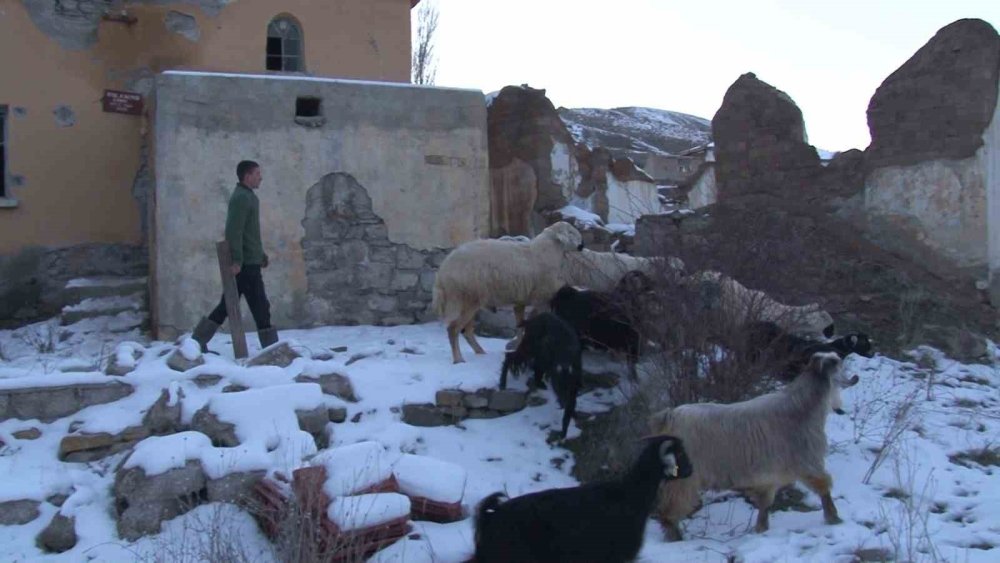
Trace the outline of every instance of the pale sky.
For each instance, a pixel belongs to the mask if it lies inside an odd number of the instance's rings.
[[[802,110],[811,144],[827,150],[864,149],[870,141],[865,114],[869,100],[880,83],[931,38],[938,29],[960,18],[975,17],[1000,26],[1000,0],[711,0],[423,0],[437,3],[441,17],[437,37],[437,85],[479,89],[489,93],[506,85],[526,83],[545,90],[556,107],[601,107],[644,106],[683,112],[712,119],[728,87],[744,72],[752,71],[764,81],[788,93]]]

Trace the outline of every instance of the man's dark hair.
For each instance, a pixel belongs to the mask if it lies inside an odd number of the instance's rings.
[[[255,169],[260,167],[258,163],[253,161],[245,160],[238,163],[236,170],[239,182],[243,182],[244,177]]]

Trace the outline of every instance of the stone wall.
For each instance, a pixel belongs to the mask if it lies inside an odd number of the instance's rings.
[[[222,236],[228,198],[235,186],[235,163],[247,158],[261,162],[264,182],[260,188],[262,238],[271,263],[264,273],[274,324],[281,329],[325,322],[413,322],[418,301],[426,302],[426,289],[415,290],[426,259],[463,242],[489,234],[489,206],[485,104],[481,92],[300,77],[167,73],[157,76],[154,162],[155,178],[153,325],[163,339],[190,329],[217,301],[221,294],[215,244]],[[296,116],[297,99],[320,99],[318,116]],[[365,287],[340,295],[358,279],[365,279]],[[349,299],[363,295],[373,312]],[[325,309],[317,304],[336,297]],[[430,287],[426,276],[420,288]]]
[[[302,223],[306,234],[302,240],[308,286],[306,314],[300,326],[374,324],[379,325],[407,324],[432,318],[428,312],[435,271],[446,255],[446,250],[419,250],[389,241],[385,222],[372,211],[372,201],[364,187],[348,174],[336,173],[325,177],[307,192],[306,216]]]
[[[996,121],[1000,75],[1000,35],[983,20],[966,19],[955,22],[943,28],[879,86],[869,104],[868,119],[873,141],[865,153],[863,220],[870,236],[879,243],[918,261],[928,256],[944,260],[945,268],[960,268],[981,281],[997,278],[990,274],[994,232],[1000,228],[1000,212],[991,218],[989,205],[990,193],[997,193],[995,168],[1000,150]],[[1000,264],[1000,251],[996,251],[992,264]],[[1000,304],[999,294],[992,299]]]

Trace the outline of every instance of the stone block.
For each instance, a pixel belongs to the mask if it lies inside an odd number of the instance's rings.
[[[397,267],[407,269],[421,269],[426,266],[427,257],[423,254],[404,245],[397,246],[396,263]]]
[[[423,291],[428,292],[432,292],[435,278],[435,271],[425,271],[420,274],[420,287]]]
[[[158,435],[170,434],[178,431],[181,425],[181,401],[182,397],[178,397],[174,405],[170,405],[170,394],[167,389],[163,389],[159,397],[147,411],[142,420],[142,424],[151,434]]]
[[[205,362],[204,358],[199,354],[194,360],[190,360],[185,357],[179,348],[171,352],[167,359],[167,366],[176,371],[180,372],[184,372],[204,364]]]
[[[220,382],[222,379],[222,375],[212,374],[200,374],[191,380],[193,381],[198,388],[205,388],[213,386]]]
[[[65,436],[60,442],[59,451],[59,459],[65,460],[69,454],[84,451],[98,450],[103,448],[107,448],[113,445],[118,441],[115,436],[108,433],[98,433],[94,434],[73,434]]]
[[[501,412],[484,408],[474,408],[468,410],[467,417],[469,419],[492,419],[504,416]]]
[[[299,427],[303,430],[315,436],[324,435],[326,426],[329,421],[329,414],[327,408],[321,405],[313,409],[307,410],[296,410],[295,413],[298,420]]]
[[[327,412],[329,421],[336,423],[341,423],[345,421],[347,417],[347,409],[344,407],[330,407]]]
[[[31,428],[17,431],[12,434],[14,438],[21,440],[33,440],[38,439],[42,435],[41,431],[37,428],[33,427]]]
[[[474,394],[466,394],[463,398],[463,405],[470,409],[483,409],[488,407],[489,401],[489,397],[485,394],[476,393]]]
[[[318,383],[324,394],[332,395],[349,402],[357,402],[358,400],[350,380],[347,376],[337,373],[329,373],[317,376],[305,375],[300,375],[295,378],[295,381],[301,383]]]
[[[266,471],[239,472],[232,473],[221,478],[208,480],[206,484],[208,502],[226,502],[240,504],[253,497],[253,488],[265,477]]]
[[[402,409],[402,421],[413,426],[428,427],[446,426],[450,424],[449,418],[432,404],[405,404]]]
[[[371,263],[358,266],[357,273],[357,289],[387,289],[392,281],[394,269],[393,264]]]
[[[191,423],[191,429],[203,433],[211,439],[214,446],[219,447],[233,447],[238,446],[240,442],[235,435],[235,426],[230,423],[221,421],[210,411],[207,405],[197,411],[193,416]]]
[[[406,290],[417,286],[419,279],[419,274],[413,272],[409,272],[397,270],[393,278],[391,289],[398,291]]]
[[[288,366],[297,358],[302,357],[299,353],[293,349],[288,342],[280,342],[265,349],[251,359],[247,363],[247,367],[258,366],[274,366],[283,368]]]
[[[489,408],[495,410],[505,413],[518,411],[524,408],[526,403],[526,395],[523,391],[509,390],[498,390],[493,392],[490,397],[489,404]]]
[[[0,502],[0,525],[8,526],[21,525],[26,524],[36,519],[40,515],[39,508],[40,502],[33,500],[13,500],[15,501]]]
[[[463,391],[456,389],[443,389],[437,391],[435,395],[435,404],[439,407],[455,407],[463,405],[463,399],[465,395]]]
[[[36,543],[38,547],[44,551],[52,553],[61,553],[70,550],[76,545],[78,538],[75,529],[75,518],[65,516],[58,512],[46,527],[36,538]]]
[[[367,303],[368,307],[376,312],[387,313],[395,311],[398,305],[398,301],[395,297],[380,295],[375,295],[370,298]]]

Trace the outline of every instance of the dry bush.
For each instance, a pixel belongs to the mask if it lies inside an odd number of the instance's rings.
[[[661,409],[688,403],[707,402],[731,403],[748,399],[773,389],[778,385],[777,376],[790,358],[773,347],[774,342],[748,342],[744,322],[759,319],[764,313],[767,299],[758,293],[748,292],[741,303],[726,302],[722,297],[720,283],[710,280],[691,283],[690,278],[680,278],[666,262],[657,262],[650,275],[651,289],[643,293],[631,291],[624,294],[619,305],[626,311],[630,324],[639,330],[643,346],[639,383],[622,382],[619,389],[626,399],[623,405],[595,419],[574,448],[577,452],[576,476],[583,480],[614,476],[624,471],[639,452],[638,438],[650,433],[647,423],[650,416]],[[791,325],[796,319],[771,318]]]

